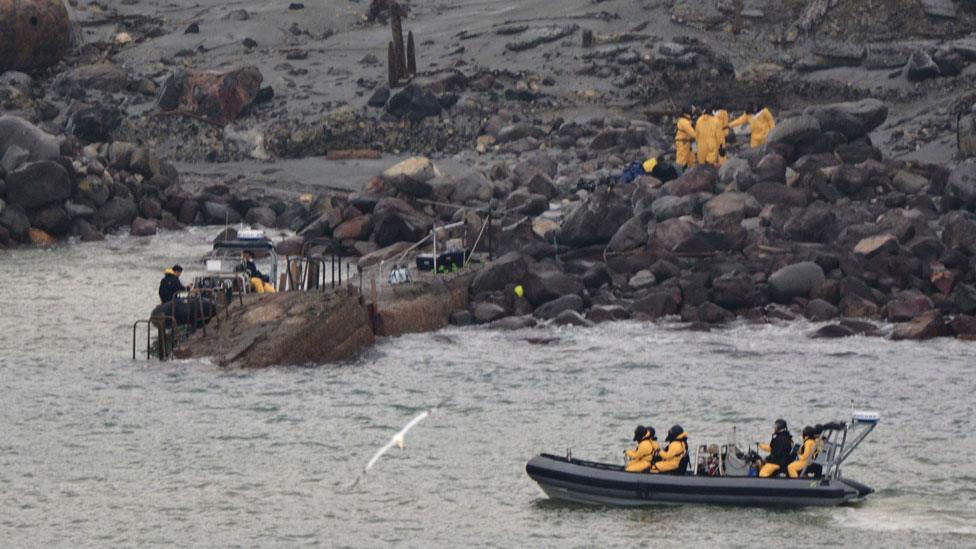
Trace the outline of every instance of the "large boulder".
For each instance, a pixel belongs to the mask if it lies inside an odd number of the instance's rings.
[[[713,280],[711,296],[713,302],[728,309],[740,309],[758,305],[758,291],[754,280],[749,275],[732,272],[723,275]]]
[[[709,200],[704,206],[703,212],[706,221],[712,221],[725,218],[732,218],[740,221],[746,218],[757,216],[761,210],[761,206],[758,201],[751,195],[739,192],[725,192]]]
[[[913,290],[898,293],[895,298],[887,303],[885,308],[888,320],[892,322],[902,322],[909,321],[920,316],[925,312],[935,308],[933,301],[918,290]]]
[[[946,186],[946,194],[956,198],[968,208],[973,209],[976,205],[976,164],[972,161],[968,161],[957,166],[950,174]]]
[[[400,241],[418,241],[429,232],[433,225],[433,219],[415,209],[406,202],[395,198],[383,198],[376,205],[373,211],[373,227],[372,238],[380,246],[388,246]]]
[[[891,334],[891,339],[896,340],[922,340],[948,336],[950,332],[942,317],[940,312],[936,310],[928,310],[909,322],[896,325]]]
[[[784,230],[789,238],[795,241],[804,242],[826,242],[834,236],[836,216],[832,206],[824,203],[815,203],[789,219],[784,226]]]
[[[16,204],[28,209],[40,207],[47,204],[63,201],[72,195],[72,183],[69,174],[60,163],[53,161],[39,161],[27,164],[6,175],[7,193],[7,200],[12,204]]]
[[[929,53],[922,49],[917,49],[911,55],[906,66],[908,80],[916,82],[921,81],[926,79],[939,77],[941,73],[938,65],[933,59]]]
[[[768,143],[773,144],[781,143],[791,145],[796,145],[806,141],[812,140],[820,135],[822,131],[819,121],[815,117],[808,115],[803,115],[796,117],[788,118],[779,123],[770,133],[768,137]]]
[[[425,198],[430,195],[433,189],[429,181],[440,175],[439,170],[428,157],[412,157],[389,168],[383,172],[382,179],[399,191],[418,198]]]
[[[596,192],[591,194],[571,211],[564,220],[560,229],[559,240],[562,244],[578,247],[591,245],[608,243],[625,221],[631,217],[631,208],[617,193]]]
[[[497,304],[488,302],[482,302],[475,306],[473,315],[476,323],[481,324],[489,323],[509,315],[505,308]]]
[[[511,252],[489,263],[477,273],[470,286],[470,293],[474,296],[487,292],[503,290],[508,284],[519,284],[524,280],[528,270],[528,264],[525,256],[516,252]]]
[[[64,2],[60,0],[0,0],[0,71],[38,69],[53,66],[63,59],[70,50],[73,40],[72,24]]]
[[[581,280],[554,269],[535,264],[530,266],[524,280],[525,297],[536,307],[565,295],[573,294],[578,295],[582,294],[584,288]]]
[[[659,222],[678,217],[695,215],[699,209],[699,201],[696,195],[687,195],[683,196],[663,196],[659,198],[652,203],[651,210],[655,220]]]
[[[754,197],[762,204],[770,204],[801,207],[806,206],[809,201],[809,195],[805,190],[786,186],[782,184],[771,182],[761,182],[748,189],[748,193]]]
[[[630,310],[633,315],[640,315],[652,319],[658,319],[667,316],[676,315],[680,310],[682,299],[681,291],[677,288],[661,288],[652,290],[631,304]]]
[[[888,115],[888,108],[882,101],[872,98],[859,101],[807,107],[803,113],[816,118],[822,131],[830,131],[842,134],[849,140],[854,140],[869,133],[884,123]]]
[[[29,213],[32,227],[38,228],[55,237],[61,237],[67,235],[71,228],[71,217],[64,208],[57,204],[53,204]]]
[[[16,146],[28,153],[27,161],[54,160],[60,156],[60,144],[58,138],[45,132],[36,126],[21,118],[10,115],[2,115],[0,119],[0,159],[11,146]],[[0,22],[0,27],[4,23]]]
[[[670,253],[678,246],[700,232],[700,227],[685,218],[674,218],[657,224],[651,229],[649,243],[651,250],[657,253]]]
[[[788,303],[797,297],[807,297],[813,289],[819,286],[825,279],[825,275],[821,266],[813,262],[801,262],[786,266],[776,271],[769,277],[768,282],[773,299],[781,303]]]
[[[718,180],[718,173],[716,169],[711,166],[696,166],[686,172],[678,178],[667,183],[665,186],[666,191],[673,196],[683,196],[705,192],[713,193],[715,185]]]
[[[860,240],[854,249],[855,253],[866,258],[871,258],[877,255],[885,253],[892,253],[898,250],[898,241],[896,237],[887,233],[871,236]]]
[[[21,206],[9,205],[0,210],[0,225],[8,230],[16,239],[24,240],[27,238],[30,227],[30,220]]]
[[[135,202],[130,198],[118,196],[108,201],[98,212],[101,219],[101,227],[108,229],[112,229],[130,225],[138,214],[138,208]]]
[[[436,95],[432,92],[416,84],[410,84],[391,96],[386,105],[387,112],[398,118],[404,118],[417,122],[427,117],[440,115],[442,107]]]
[[[614,252],[624,252],[632,250],[646,244],[648,239],[648,234],[646,229],[646,225],[639,216],[634,216],[624,223],[611,239],[609,245],[609,249]]]
[[[545,320],[550,320],[555,318],[565,311],[569,310],[579,312],[583,311],[584,303],[580,295],[570,294],[548,302],[536,309],[533,314],[537,318]]]
[[[744,158],[734,157],[729,159],[719,168],[719,179],[723,186],[736,190],[743,191],[752,186],[757,180],[757,176],[753,171],[748,160]]]
[[[117,93],[122,91],[126,88],[128,79],[124,71],[117,65],[110,63],[99,63],[97,64],[80,66],[61,74],[54,83],[54,89],[61,95],[83,94],[91,90],[99,90],[112,93]]]
[[[249,65],[222,72],[214,72],[190,70],[180,70],[169,77],[163,86],[158,103],[159,108],[164,111],[179,111],[198,115],[220,125],[226,125],[235,120],[253,103],[261,87],[263,76],[257,67]]]
[[[955,211],[946,215],[943,221],[944,230],[942,236],[942,241],[948,248],[961,251],[969,255],[976,255],[976,218],[967,212]]]
[[[106,142],[111,140],[111,133],[122,123],[122,114],[119,108],[110,104],[99,103],[94,105],[83,106],[71,114],[66,127],[66,131],[85,142]]]

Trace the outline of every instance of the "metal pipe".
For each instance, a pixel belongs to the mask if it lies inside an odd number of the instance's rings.
[[[493,261],[493,209],[489,205],[488,216],[488,249],[489,261]]]
[[[436,224],[432,230],[433,232],[433,270],[435,277],[437,274],[437,258],[438,260],[437,251],[437,230]]]

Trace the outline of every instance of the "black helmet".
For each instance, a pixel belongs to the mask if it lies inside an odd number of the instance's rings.
[[[787,429],[787,424],[785,420],[780,418],[775,420],[774,424],[777,431]]]
[[[652,440],[656,440],[656,433],[655,429],[651,426],[647,426],[646,428],[648,433],[649,433],[649,438]]]
[[[175,264],[172,268],[173,271],[179,273],[183,272],[183,269],[181,265],[177,264]]]
[[[676,424],[672,426],[669,430],[667,434],[666,441],[669,442],[673,441],[685,431],[681,426]]]
[[[638,425],[635,430],[634,435],[634,441],[637,442],[641,441],[647,436],[648,430],[644,425]]]
[[[816,436],[816,432],[814,428],[810,426],[805,426],[802,431],[802,436],[805,438],[813,438]]]

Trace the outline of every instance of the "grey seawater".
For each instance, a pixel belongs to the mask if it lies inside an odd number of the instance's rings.
[[[113,237],[102,243],[0,253],[0,534],[0,545],[12,547],[58,546],[298,546],[371,547],[393,544],[412,547],[491,546],[611,546],[679,541],[690,546],[820,545],[877,546],[973,546],[976,542],[976,446],[974,435],[976,347],[960,342],[895,343],[874,339],[815,341],[804,337],[813,325],[736,326],[706,334],[677,331],[671,326],[620,322],[591,329],[549,329],[509,333],[460,328],[384,341],[360,360],[344,365],[247,371],[222,370],[203,360],[162,363],[130,360],[131,322],[148,314],[163,267],[181,261],[191,277],[214,229],[141,238]],[[786,511],[688,506],[630,510],[579,507],[549,501],[524,473],[525,462],[541,450],[617,462],[636,423],[651,423],[660,433],[678,421],[699,441],[724,442],[735,425],[739,440],[765,438],[772,419],[783,415],[796,433],[804,424],[846,418],[852,401],[883,413],[883,423],[845,468],[846,474],[879,490],[866,503],[848,507]],[[348,488],[374,451],[418,412],[449,397],[449,402],[408,434],[405,450],[392,449],[356,487]],[[546,345],[532,344],[527,337],[558,338]]]

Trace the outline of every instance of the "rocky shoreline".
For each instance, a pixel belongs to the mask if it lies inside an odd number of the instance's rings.
[[[202,11],[180,6],[169,16],[143,14],[135,1],[44,12],[61,23],[69,13],[79,38],[59,62],[20,55],[0,62],[0,247],[98,239],[111,230],[144,236],[189,225],[253,224],[295,233],[279,250],[295,256],[311,241],[314,252],[360,257],[363,267],[395,255],[441,224],[464,221],[470,234],[480,233],[487,209],[494,210],[498,259],[479,272],[470,287],[471,307],[452,316],[453,323],[519,327],[542,321],[580,325],[616,319],[678,317],[701,329],[738,318],[868,319],[895,322],[892,338],[976,337],[976,164],[953,155],[976,147],[976,115],[971,114],[976,36],[969,31],[976,11],[957,2],[924,2],[910,9],[885,1],[871,18],[857,1],[788,3],[779,10],[751,1],[738,16],[727,2],[661,2],[641,12],[631,5],[572,3],[556,22],[541,17],[542,3],[529,2],[517,9],[526,17],[487,18],[458,33],[456,24],[475,9],[461,1],[457,16],[404,2],[403,26],[417,35],[415,73],[391,88],[380,52],[387,52],[389,3],[282,6],[277,12],[208,2]],[[780,123],[762,150],[738,144],[722,169],[699,167],[666,184],[645,176],[632,185],[603,186],[631,161],[673,152],[674,98],[741,111],[756,103],[773,106]],[[358,158],[389,166],[361,187],[323,167],[321,176],[296,188],[255,182],[256,177],[186,177],[174,163],[255,161],[256,171],[290,158],[318,158],[337,167]],[[824,337],[872,333],[871,325],[843,321],[821,330]],[[903,35],[894,35],[873,16],[897,21]]]

